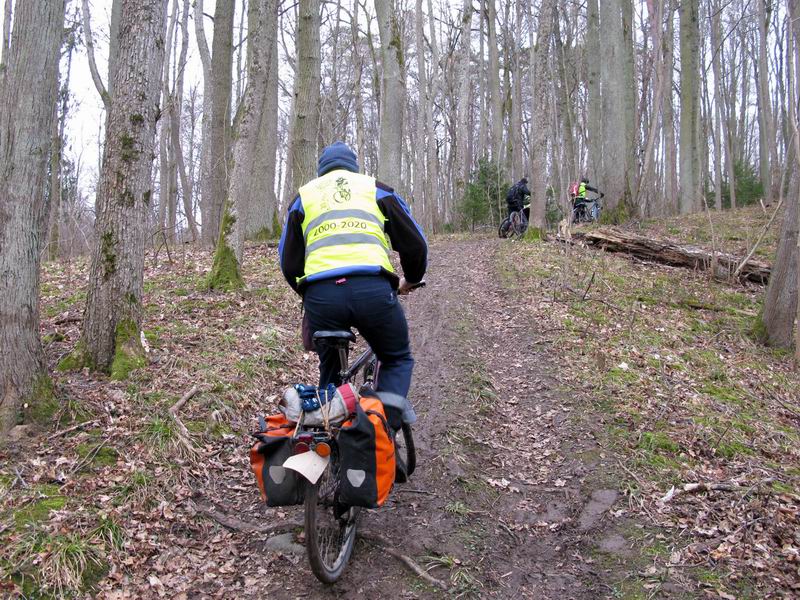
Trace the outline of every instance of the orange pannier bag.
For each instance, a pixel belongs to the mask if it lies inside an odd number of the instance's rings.
[[[284,414],[281,413],[267,417],[265,430],[254,435],[258,441],[250,448],[250,463],[264,502],[269,506],[283,506],[301,504],[304,500],[304,487],[297,473],[282,466],[285,460],[292,455],[292,435],[296,426],[288,421]]]
[[[337,439],[340,458],[340,478],[339,501],[342,505],[376,508],[384,504],[389,495],[395,480],[395,449],[381,401],[376,396],[361,396],[357,405],[355,416],[343,424]]]

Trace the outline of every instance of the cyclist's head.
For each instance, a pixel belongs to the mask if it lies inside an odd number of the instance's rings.
[[[589,182],[589,178],[584,176],[584,177],[581,178],[581,183],[586,184],[590,183]]]
[[[359,167],[356,154],[345,142],[337,141],[324,149],[321,154],[318,161],[318,176],[321,176],[330,171],[336,169],[343,169],[358,173]]]
[[[527,184],[528,182],[528,181],[527,177],[523,177],[520,181],[519,183],[522,184]]]

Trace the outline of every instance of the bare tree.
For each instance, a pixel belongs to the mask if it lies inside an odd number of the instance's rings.
[[[689,213],[698,209],[700,185],[698,136],[699,132],[700,89],[699,84],[700,71],[699,66],[699,0],[684,0],[680,6],[680,51],[681,65],[680,94],[681,102],[680,127],[680,213]]]
[[[320,5],[319,0],[301,0],[299,6],[297,36],[297,75],[295,83],[291,140],[291,152],[287,174],[292,190],[313,177],[316,172],[318,119],[320,96]]]
[[[276,117],[267,110],[272,93],[271,84],[277,89],[274,58],[277,51],[277,0],[255,0],[250,3],[248,18],[247,84],[240,111],[230,187],[221,230],[208,283],[210,288],[225,289],[240,287],[243,283],[241,269],[248,218],[255,213],[262,212],[271,216],[276,207],[267,205],[273,181],[261,183],[263,164],[275,156],[276,144],[275,136],[267,137],[267,131],[271,126],[265,123]]]
[[[206,176],[201,204],[203,221],[202,238],[206,245],[215,244],[220,231],[223,206],[227,194],[229,179],[229,160],[231,149],[231,105],[232,83],[233,41],[233,29],[235,0],[216,2],[210,63],[210,79],[206,79],[204,95],[211,95],[208,136],[203,143],[203,152],[209,152]]]
[[[159,95],[165,48],[166,0],[122,0],[119,33],[119,56],[112,76],[114,93],[107,122],[105,146],[97,199],[97,216],[86,306],[81,339],[71,355],[62,362],[62,368],[88,367],[111,372],[113,378],[125,378],[130,370],[143,365],[145,360],[140,340],[145,242],[147,238],[146,219],[152,197],[151,171],[156,123],[159,116]]]
[[[58,85],[59,47],[62,39],[64,18],[64,0],[18,0],[15,8],[12,38],[3,51],[4,68],[0,81],[0,143],[3,155],[3,168],[0,175],[0,271],[4,283],[0,287],[0,348],[4,348],[4,357],[0,364],[0,438],[23,417],[27,418],[45,417],[54,410],[53,390],[47,372],[39,334],[39,287],[40,239],[45,236],[48,213],[47,199],[44,193]],[[30,406],[27,414],[21,415],[23,404]]]
[[[403,74],[404,68],[404,48],[401,27],[401,15],[396,0],[375,0],[375,7],[378,21],[381,46],[382,77],[381,82],[383,99],[380,113],[379,154],[377,174],[378,178],[385,181],[397,181],[401,176],[402,152],[402,142],[404,135],[404,125],[403,118],[406,93]]]

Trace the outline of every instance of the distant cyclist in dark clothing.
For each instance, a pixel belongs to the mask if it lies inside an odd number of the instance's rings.
[[[510,216],[512,212],[519,211],[523,209],[525,197],[530,196],[531,193],[527,186],[528,180],[524,177],[511,187],[507,193],[506,198],[508,209],[508,215]]]

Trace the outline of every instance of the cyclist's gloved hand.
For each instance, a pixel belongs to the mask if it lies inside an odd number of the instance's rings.
[[[605,194],[601,192],[600,194],[600,198],[603,198]]]

